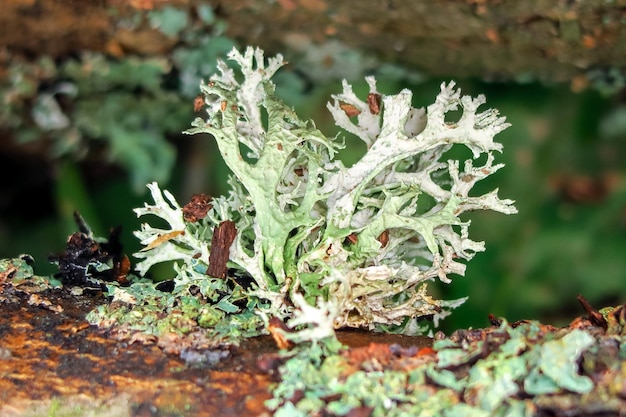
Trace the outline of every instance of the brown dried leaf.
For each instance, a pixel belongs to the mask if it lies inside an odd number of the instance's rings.
[[[340,103],[339,105],[341,109],[345,112],[348,117],[353,117],[358,115],[362,112],[352,104],[344,103]]]
[[[189,202],[183,208],[183,217],[185,221],[190,222],[196,222],[204,218],[212,207],[212,197],[208,195],[200,193],[202,194],[193,194]]]
[[[293,342],[284,337],[284,333],[288,333],[292,331],[286,325],[286,324],[276,317],[270,319],[268,326],[268,330],[280,350],[287,349],[293,347]]]
[[[182,230],[178,230],[176,231],[170,232],[159,236],[142,249],[141,248],[141,252],[147,251],[156,247],[180,235],[186,233]]]

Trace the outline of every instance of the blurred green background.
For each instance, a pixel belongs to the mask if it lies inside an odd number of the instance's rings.
[[[200,79],[214,73],[216,59],[238,44],[224,35],[225,24],[216,17],[210,7],[200,5],[191,12],[170,6],[125,17],[127,26],[146,24],[177,40],[176,47],[163,56],[113,56],[87,51],[60,59],[41,55],[26,57],[5,51],[6,68],[0,73],[0,130],[1,134],[0,159],[4,173],[0,182],[0,259],[26,253],[35,257],[37,274],[55,273],[46,256],[63,250],[66,237],[75,231],[71,212],[78,209],[98,236],[105,236],[109,227],[123,225],[123,242],[129,255],[141,248],[131,232],[140,226],[131,209],[142,205],[146,198],[145,183],[155,180],[174,194],[182,205],[193,193],[224,194],[228,172],[210,137],[180,135],[195,117],[193,102]],[[472,79],[456,79],[464,94],[486,94],[488,106],[498,108],[513,126],[495,138],[504,144],[504,153],[497,158],[507,166],[480,185],[485,189],[500,188],[500,197],[514,199],[520,214],[508,217],[497,213],[473,213],[470,234],[474,240],[485,240],[487,249],[468,264],[466,277],[456,277],[451,285],[433,284],[434,291],[444,298],[470,297],[444,324],[444,329],[486,325],[489,313],[512,320],[530,318],[561,326],[582,312],[575,299],[581,293],[597,307],[626,302],[626,95],[620,74],[600,74],[593,85],[575,94],[568,85],[531,82],[489,83]],[[314,119],[318,127],[329,135],[337,132],[324,105],[331,94],[340,92],[340,79],[346,76],[358,92],[368,92],[362,76],[375,74],[380,92],[391,94],[407,87],[414,92],[415,107],[432,103],[442,81],[392,64],[378,63],[363,53],[329,43],[315,51],[320,57],[332,56],[334,67],[311,59],[315,54],[286,56],[291,65],[275,78],[279,93],[304,118]],[[350,137],[341,158],[350,164],[364,149]]]

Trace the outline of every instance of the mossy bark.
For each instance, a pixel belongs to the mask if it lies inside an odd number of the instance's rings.
[[[394,62],[430,75],[452,77],[480,77],[498,80],[516,80],[533,79],[584,82],[580,80],[591,69],[621,68],[626,65],[626,0],[609,1],[595,0],[582,2],[560,1],[505,2],[488,0],[455,0],[432,2],[407,2],[391,0],[363,0],[351,2],[339,2],[328,0],[283,0],[263,2],[251,0],[212,0],[211,4],[228,25],[227,34],[246,44],[258,45],[269,53],[299,51],[334,40],[374,56],[381,62]],[[149,28],[130,31],[119,24],[119,17],[141,9],[147,10],[168,5],[185,8],[193,7],[197,0],[70,1],[50,0],[6,0],[0,20],[0,43],[15,52],[60,56],[86,49],[118,54],[134,53],[149,54],[166,53],[176,42]]]

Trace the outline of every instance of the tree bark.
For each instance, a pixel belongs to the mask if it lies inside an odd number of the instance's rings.
[[[217,15],[226,21],[228,35],[245,44],[259,46],[271,53],[307,52],[319,47],[322,52],[316,56],[332,66],[335,49],[323,47],[332,41],[353,51],[361,51],[378,63],[394,63],[427,75],[451,77],[478,77],[494,80],[532,80],[581,82],[593,70],[623,74],[626,60],[626,0],[604,1],[542,0],[526,1],[474,0],[445,0],[425,2],[386,0],[335,1],[329,0],[280,0],[272,1],[238,0],[211,0]],[[146,10],[167,5],[191,9],[198,0],[102,0],[98,1],[60,0],[5,0],[0,18],[0,43],[11,51],[33,55],[47,54],[57,57],[87,49],[112,53],[164,54],[176,44],[145,27],[130,32],[119,24],[119,18],[135,10]]]

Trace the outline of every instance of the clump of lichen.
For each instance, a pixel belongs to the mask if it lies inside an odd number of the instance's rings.
[[[139,216],[154,215],[165,221],[159,228],[146,223],[136,234],[146,247],[134,256],[141,259],[136,268],[143,275],[155,264],[174,261],[176,276],[167,285],[131,280],[131,286],[107,285],[113,302],[90,314],[90,321],[104,325],[123,324],[125,328],[155,334],[191,334],[194,324],[225,337],[256,334],[271,317],[287,322],[288,330],[276,329],[289,341],[315,341],[334,336],[334,329],[345,326],[375,328],[416,333],[424,330],[416,321],[429,316],[436,323],[465,300],[436,300],[428,294],[427,283],[436,280],[448,283],[452,274],[462,275],[466,267],[460,260],[469,260],[485,246],[469,238],[469,222],[458,217],[467,211],[485,209],[515,213],[512,201],[498,199],[497,189],[483,195],[469,195],[474,185],[503,166],[494,162],[493,152],[503,148],[492,138],[509,125],[493,110],[478,111],[485,99],[462,96],[452,83],[443,85],[434,103],[425,109],[413,109],[408,89],[392,96],[379,93],[374,77],[366,78],[371,92],[361,100],[346,82],[328,107],[338,125],[363,140],[368,151],[350,168],[335,158],[342,142],[324,135],[311,121],[303,121],[275,95],[271,78],[284,63],[280,55],[265,62],[262,50],[249,48],[243,55],[234,49],[229,56],[239,67],[239,74],[219,60],[217,74],[201,87],[208,118],[198,118],[189,133],[210,133],[232,173],[229,194],[204,202],[202,209],[190,217],[169,192],[160,190],[156,183],[148,185],[155,203],[135,210]],[[450,149],[466,147],[471,158],[463,163],[449,158]],[[460,111],[452,121],[445,113]]]
[[[464,300],[435,300],[427,293],[427,282],[437,279],[448,284],[451,274],[463,274],[466,266],[458,260],[469,260],[485,246],[468,238],[469,222],[458,217],[467,211],[491,209],[505,213],[516,213],[511,200],[499,200],[496,190],[483,195],[469,195],[474,185],[504,166],[494,163],[494,153],[503,147],[492,138],[508,126],[495,110],[478,111],[486,99],[462,96],[453,83],[443,85],[434,103],[423,110],[411,107],[412,94],[406,89],[392,96],[378,92],[374,77],[366,78],[371,92],[361,100],[346,82],[328,107],[338,126],[364,140],[368,150],[357,163],[348,167],[334,157],[342,145],[337,139],[324,136],[311,121],[303,121],[275,95],[271,78],[284,63],[281,55],[265,61],[262,50],[250,48],[243,55],[234,49],[228,56],[239,66],[239,74],[219,60],[219,72],[201,86],[208,117],[196,119],[187,134],[208,133],[215,138],[223,158],[233,173],[230,194],[214,199],[205,217],[197,222],[186,221],[181,208],[170,193],[161,191],[156,184],[148,185],[155,203],[136,210],[138,215],[155,215],[166,221],[168,226],[160,229],[145,223],[136,234],[147,248],[135,255],[143,260],[137,266],[142,275],[155,263],[177,260],[176,287],[195,285],[210,305],[231,305],[232,290],[248,299],[262,317],[277,317],[298,331],[285,336],[297,341],[322,339],[333,335],[335,328],[347,326],[372,328],[380,326],[417,331],[416,319],[429,315],[436,323]],[[225,249],[212,247],[214,231],[224,222],[233,222],[237,232],[233,242],[228,244],[228,266],[233,277],[246,276],[248,286],[226,284],[230,280],[206,275],[211,251]],[[448,158],[448,151],[457,146],[469,149],[472,157],[463,163]],[[454,122],[445,115],[460,110],[460,117]],[[240,304],[225,313],[236,313],[247,309]]]
[[[316,415],[419,416],[480,416],[581,415],[621,415],[626,411],[625,390],[626,340],[624,336],[624,305],[611,312],[616,325],[606,330],[585,319],[576,320],[569,328],[557,329],[532,321],[509,324],[505,322],[484,330],[462,330],[446,338],[435,341],[433,348],[402,348],[396,345],[377,345],[334,352],[316,348],[297,352],[279,368],[281,382],[272,388],[273,398],[265,403],[275,417]]]

